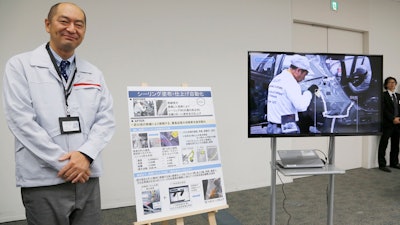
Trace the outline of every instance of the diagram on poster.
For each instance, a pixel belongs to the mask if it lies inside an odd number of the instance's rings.
[[[128,87],[128,98],[129,118],[133,172],[136,201],[136,212],[138,221],[144,221],[153,219],[173,216],[226,205],[226,200],[216,126],[211,87]]]

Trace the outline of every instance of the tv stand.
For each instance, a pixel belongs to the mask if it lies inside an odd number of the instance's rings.
[[[276,137],[271,137],[271,184],[270,207],[270,225],[275,225],[276,207],[276,174],[277,170],[286,176],[293,176],[316,175],[322,175],[326,174],[329,175],[328,201],[327,224],[329,225],[333,225],[334,191],[334,174],[344,174],[346,171],[339,169],[334,166],[335,151],[334,142],[334,136],[330,136],[329,142],[328,159],[328,164],[321,168],[294,169],[284,169],[277,165],[276,158]]]

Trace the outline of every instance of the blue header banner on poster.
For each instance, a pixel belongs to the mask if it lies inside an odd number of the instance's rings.
[[[177,98],[181,97],[185,98],[192,97],[211,97],[211,92],[207,91],[129,91],[129,98],[158,98],[162,97],[169,98],[169,97],[173,98]]]
[[[140,86],[142,87],[128,87],[127,93],[128,99],[129,123],[131,142],[131,149],[136,205],[137,220],[143,222],[165,220],[162,218],[179,217],[206,210],[215,211],[216,208],[227,208],[216,124],[211,87],[154,87]]]

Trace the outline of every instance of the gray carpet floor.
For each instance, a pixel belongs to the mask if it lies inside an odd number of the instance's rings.
[[[375,169],[367,169],[359,168],[357,169],[347,170],[345,174],[335,175],[335,188],[333,224],[338,225],[400,225],[400,170],[392,169],[392,173],[388,173]],[[329,180],[329,175],[319,175],[293,179],[295,180],[291,183],[276,186],[276,225],[322,225],[327,224],[327,199]],[[228,209],[220,210],[216,215],[217,225],[268,225],[270,220],[270,187],[247,190],[227,193]],[[103,225],[129,225],[136,221],[135,206],[103,210]],[[184,218],[185,225],[208,225],[207,214],[193,216]],[[4,223],[0,225],[27,225],[26,220]],[[168,224],[175,224],[173,220]],[[158,225],[162,223],[152,223]]]

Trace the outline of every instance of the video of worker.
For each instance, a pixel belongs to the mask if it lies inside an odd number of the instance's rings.
[[[382,85],[383,55],[316,54],[304,53],[258,52],[251,51],[248,55],[248,137],[277,136],[305,136],[336,135],[372,135],[381,133],[381,105],[380,101],[383,90]]]

